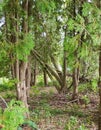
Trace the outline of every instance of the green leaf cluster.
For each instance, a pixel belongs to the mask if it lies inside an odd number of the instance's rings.
[[[24,39],[19,41],[18,45],[17,43],[15,50],[16,48],[16,54],[18,59],[21,60],[25,60],[26,62],[26,59],[27,61],[26,56],[29,56],[31,51],[32,50],[34,46],[34,42],[33,38],[31,34],[25,34],[24,37]]]
[[[23,103],[19,101],[12,100],[9,104],[9,106],[4,110],[3,114],[0,115],[0,124],[4,125],[4,128],[1,130],[16,130],[19,125],[24,123],[25,119],[24,114],[26,114],[24,113],[28,111],[25,107]]]
[[[3,41],[4,42],[0,42],[0,68],[1,72],[0,70],[0,76],[5,76],[6,75],[7,77],[9,70],[10,60],[10,56],[9,56],[11,52],[11,48],[12,48],[7,42]]]
[[[37,1],[37,7],[40,11],[42,13],[47,13],[51,14],[51,12],[53,12],[56,7],[54,0],[40,0],[42,1],[38,0]]]

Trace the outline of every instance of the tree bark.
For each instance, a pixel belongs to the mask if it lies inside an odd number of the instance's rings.
[[[27,97],[31,96],[30,95],[30,90],[31,84],[30,86],[31,80],[31,68],[29,62],[27,63],[26,76],[26,81],[27,93]]]
[[[62,83],[61,89],[60,93],[66,93],[67,91],[66,76],[67,78],[67,58],[66,60],[67,55],[67,51],[65,50],[64,50],[63,63],[63,70]]]
[[[36,76],[37,78],[37,63],[35,59],[34,70],[34,76],[32,77],[34,77],[33,81],[33,85],[36,85],[37,80]]]
[[[19,78],[20,86],[19,84],[20,88],[20,94],[18,95],[20,95],[19,99],[24,102],[26,108],[28,108],[27,97],[27,86],[29,89],[29,81],[26,80],[29,80],[30,77],[26,77],[26,71],[29,76],[29,72],[28,68],[29,70],[28,65],[28,56],[26,56],[27,61],[25,62],[26,61],[21,61],[19,65]],[[22,8],[26,15],[25,16],[23,19],[22,26],[22,30],[23,34],[27,34],[28,32],[28,0],[24,0],[22,4]],[[30,115],[25,115],[28,116]]]
[[[72,98],[73,100],[77,98],[78,96],[78,86],[79,74],[79,66],[78,68],[74,68],[73,75],[73,91]]]
[[[27,99],[27,93],[26,80],[26,72],[27,66],[27,62],[22,62],[19,69],[20,71],[19,75],[20,73],[19,77],[20,75],[20,83],[18,83],[20,87],[20,91],[19,96],[20,94],[19,99],[19,100],[23,101],[25,105],[26,108],[28,108]]]
[[[46,69],[45,67],[43,70],[44,83],[45,88],[47,85],[48,87],[48,82]]]

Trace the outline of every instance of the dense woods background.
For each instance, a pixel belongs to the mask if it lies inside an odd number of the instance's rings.
[[[55,88],[55,90],[58,94],[58,96],[67,96],[66,98],[71,102],[78,104],[82,106],[82,101],[86,102],[86,105],[90,103],[89,99],[87,94],[95,95],[95,99],[90,100],[95,100],[97,95],[97,101],[94,105],[96,106],[96,110],[99,111],[97,122],[94,130],[96,129],[101,130],[101,1],[99,0],[0,0],[0,73],[1,81],[4,77],[5,79],[4,87],[1,83],[1,92],[6,90],[10,88],[10,92],[16,90],[16,98],[24,103],[25,107],[28,108],[28,101],[30,102],[32,95],[36,95],[40,93],[39,89],[43,90],[49,88]],[[70,129],[66,127],[64,127],[68,130],[72,130],[72,126]],[[5,88],[5,83],[9,87]],[[31,116],[27,112],[27,117]],[[82,130],[84,130],[83,127],[82,125]],[[47,94],[46,100],[48,96]]]

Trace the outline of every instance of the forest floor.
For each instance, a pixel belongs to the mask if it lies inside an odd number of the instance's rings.
[[[98,105],[99,101],[98,92],[88,91],[89,90],[81,92],[80,93],[78,99],[74,100],[71,100],[72,95],[70,92],[66,95],[60,94],[59,95],[54,87],[42,87],[41,89],[33,92],[33,89],[31,92],[31,96],[28,101],[29,102],[31,119],[37,124],[39,129],[42,130],[97,130],[98,114]],[[15,97],[15,93],[11,91],[7,92],[9,93],[5,92],[0,93],[0,95],[4,97],[4,100],[5,98],[7,102],[14,98]],[[0,101],[0,107],[1,105],[3,109],[4,108],[6,107]]]
[[[43,88],[40,92],[40,95],[39,93],[35,95],[31,95],[31,97],[29,100],[30,107],[31,113],[31,117],[33,120],[38,126],[40,130],[97,130],[98,114],[98,92],[92,92],[88,91],[81,93],[80,94],[78,99],[74,100],[69,100],[71,99],[71,95],[70,93],[66,95],[60,94],[58,94],[54,87],[45,87],[47,88]]]

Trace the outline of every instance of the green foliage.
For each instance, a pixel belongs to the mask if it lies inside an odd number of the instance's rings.
[[[85,104],[89,104],[90,100],[88,96],[86,95],[85,95],[81,98],[84,100]]]
[[[0,19],[3,14],[3,1],[0,1]]]
[[[39,128],[37,126],[33,121],[29,120],[24,123],[26,124],[32,128],[36,130]]]
[[[15,88],[15,86],[16,80],[10,80],[4,79],[2,84],[0,84],[0,91],[10,90],[14,90]]]
[[[29,120],[27,122],[26,120],[23,124],[23,125],[27,125],[29,127],[34,130],[38,130],[38,127],[37,126],[33,121]],[[23,130],[23,128],[22,127],[18,127],[17,130]]]
[[[68,112],[68,110],[56,109],[58,108],[54,109],[56,108],[50,110],[50,111],[53,116],[65,114],[69,113]]]
[[[3,96],[5,99],[16,99],[16,95],[15,92],[11,92],[13,91],[9,92],[5,92],[7,93]]]
[[[36,94],[36,96],[40,94],[40,86],[32,86],[32,90],[34,94],[35,96]]]
[[[40,11],[42,13],[47,13],[48,11],[49,14],[53,12],[56,7],[54,0],[40,0],[42,1],[37,0],[37,7]]]
[[[27,111],[28,113],[28,111],[25,107],[22,102],[18,101],[16,101],[12,100],[9,104],[7,108],[5,109],[3,113],[1,113],[0,120],[0,124],[3,124],[4,126],[5,127],[1,130],[13,130],[17,129],[17,128],[19,125],[24,123],[25,119],[24,115]]]
[[[98,90],[97,84],[97,80],[93,79],[95,80],[92,79],[91,83],[87,82],[89,83],[84,83],[80,84],[78,88],[80,90],[78,91],[82,93],[83,92],[92,92],[90,91],[95,92],[99,91]]]
[[[92,86],[92,90],[95,92],[97,92],[98,88],[98,80],[97,79],[93,79],[91,82]]]
[[[44,118],[48,118],[51,117],[51,111],[50,113],[51,108],[49,104],[45,103],[44,102],[43,111],[45,113]]]
[[[82,124],[79,126],[78,127],[79,123],[79,122],[77,118],[73,116],[71,116],[67,124],[66,125],[64,130],[89,130],[83,125],[85,124]]]
[[[0,70],[0,76],[8,76],[9,74],[9,67],[11,63],[10,62],[10,57],[9,56],[11,52],[11,48],[13,48],[9,46],[11,45],[6,44],[8,43],[4,41],[3,43],[1,40],[0,45],[0,49],[1,47],[0,52],[0,68],[1,72]]]
[[[32,49],[33,49],[34,45],[33,36],[31,34],[27,34],[23,36],[25,38],[22,40],[20,40],[16,47],[16,54],[18,59],[21,60],[25,60],[26,62],[26,59],[27,61],[26,56],[29,56]]]
[[[41,74],[37,76],[37,81],[36,85],[39,87],[43,87],[44,85],[43,78],[43,74],[42,76]]]
[[[42,100],[38,109],[38,106],[36,110],[35,108],[34,110],[31,114],[32,117],[35,122],[39,122],[40,119],[45,119],[46,121],[46,118],[48,122],[49,121],[51,116],[52,116],[51,109],[50,105],[47,103],[43,101]]]
[[[43,79],[41,80],[37,83],[38,88],[39,87],[43,87],[44,85]]]
[[[73,104],[73,107],[70,109],[65,110],[69,113],[70,116],[80,117],[79,118],[83,117],[87,117],[86,113],[84,113],[81,109],[80,111],[80,106],[76,104]]]

